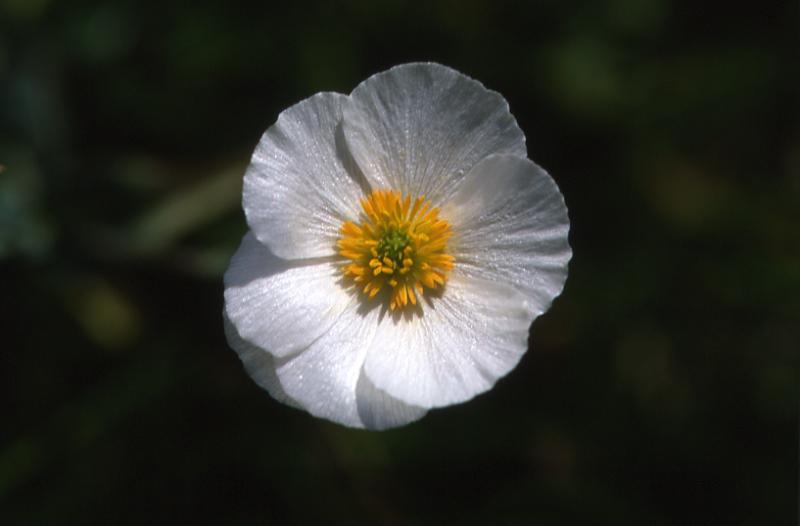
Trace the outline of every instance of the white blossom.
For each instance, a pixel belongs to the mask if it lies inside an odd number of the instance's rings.
[[[347,95],[321,92],[285,110],[261,138],[244,178],[243,205],[249,228],[225,275],[225,321],[227,338],[256,382],[278,400],[346,426],[380,429],[403,425],[422,417],[428,409],[463,402],[489,389],[515,366],[527,349],[529,326],[563,290],[571,251],[568,241],[569,220],[563,198],[551,176],[527,158],[525,139],[502,96],[459,72],[437,64],[417,63],[398,66],[368,78]]]

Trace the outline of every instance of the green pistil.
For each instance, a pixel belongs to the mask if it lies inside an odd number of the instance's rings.
[[[402,261],[404,257],[403,251],[409,244],[410,238],[405,230],[392,229],[384,232],[380,239],[376,248],[379,255],[379,259],[383,260],[383,257],[388,257],[395,262],[398,266],[402,266]]]

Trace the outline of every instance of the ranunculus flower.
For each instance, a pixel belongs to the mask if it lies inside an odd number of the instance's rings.
[[[400,65],[366,79],[349,95],[321,92],[285,110],[261,138],[244,178],[243,205],[249,228],[225,275],[225,321],[227,338],[256,382],[278,400],[346,426],[380,429],[403,425],[422,417],[428,409],[463,402],[491,388],[498,379],[513,369],[527,349],[530,323],[547,309],[564,286],[571,250],[568,241],[569,220],[563,198],[551,176],[528,159],[524,137],[502,96],[459,72],[434,63]]]

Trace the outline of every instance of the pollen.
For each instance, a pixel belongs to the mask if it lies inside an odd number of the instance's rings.
[[[382,290],[387,292],[389,308],[394,311],[418,304],[418,295],[423,295],[427,289],[435,289],[445,284],[449,271],[453,268],[454,258],[447,253],[447,242],[451,235],[450,223],[439,217],[439,209],[431,207],[424,196],[413,198],[391,190],[377,190],[361,200],[362,216],[359,224],[349,221],[342,224],[337,245],[339,254],[347,260],[342,267],[344,275],[368,298],[375,298]]]

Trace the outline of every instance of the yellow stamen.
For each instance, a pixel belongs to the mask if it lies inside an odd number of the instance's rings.
[[[360,224],[348,221],[340,227],[340,238],[337,242],[338,253],[347,260],[342,269],[346,277],[357,283],[368,298],[374,298],[386,285],[390,291],[385,297],[391,310],[401,309],[409,305],[417,305],[417,294],[423,294],[425,288],[434,289],[445,284],[448,273],[453,267],[454,259],[447,251],[447,243],[451,235],[450,223],[439,217],[439,209],[431,206],[423,196],[414,198],[389,190],[377,190],[361,200],[363,212]]]

